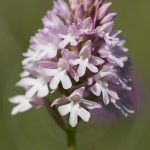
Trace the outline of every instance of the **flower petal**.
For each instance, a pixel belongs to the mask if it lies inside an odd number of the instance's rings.
[[[83,95],[83,93],[85,89],[85,87],[81,87],[81,88],[75,90],[73,93],[76,92],[82,95]]]
[[[81,60],[79,59],[74,59],[76,60],[71,59],[70,61],[69,59],[69,63],[72,65],[77,65],[81,63]]]
[[[78,117],[77,110],[79,109],[79,105],[75,106],[77,105],[73,106],[70,112],[69,122],[72,127],[75,127],[76,126],[78,121]]]
[[[105,63],[104,62],[104,60],[100,58],[95,56],[91,56],[90,61],[90,63],[94,64],[92,65],[97,65]]]
[[[47,68],[43,69],[44,74],[47,76],[54,76],[58,73],[57,69],[50,69]]]
[[[59,113],[63,116],[67,115],[71,110],[72,106],[71,107],[71,103],[61,106],[59,106],[58,109]]]
[[[9,100],[10,102],[15,104],[20,103],[24,101],[26,101],[26,99],[24,95],[19,95],[15,96],[11,98],[9,98]]]
[[[108,93],[115,99],[121,99],[117,96],[119,95],[114,91],[108,89]]]
[[[87,59],[83,61],[82,60],[79,66],[77,71],[79,75],[79,77],[81,77],[85,74],[88,61],[88,59]]]
[[[98,71],[98,68],[91,63],[88,63],[87,66],[89,70],[95,73],[99,72]]]
[[[68,97],[64,97],[66,98],[59,98],[54,101],[51,105],[52,108],[54,105],[65,103],[69,101]]]
[[[65,46],[69,44],[70,40],[71,37],[67,37],[66,35],[66,38],[62,41],[58,44],[60,45],[58,45],[60,49],[65,48]]]
[[[48,95],[49,91],[47,84],[45,84],[45,85],[40,87],[38,90],[37,97],[44,97]]]
[[[24,112],[32,108],[32,105],[30,103],[26,102],[21,108],[19,111],[20,112]]]
[[[71,88],[72,84],[72,83],[69,77],[66,72],[61,76],[61,79],[60,79],[62,83],[62,85],[64,89],[68,89]]]
[[[109,104],[109,99],[108,94],[106,89],[102,88],[103,101],[105,105]]]
[[[30,109],[31,107],[32,109],[32,105],[28,102],[26,101],[22,103],[21,103],[13,108],[11,113],[12,115],[16,115],[17,113],[26,111]]]
[[[90,118],[91,115],[90,114],[87,110],[81,107],[77,109],[77,114],[86,122],[88,122]]]
[[[103,107],[99,104],[95,102],[86,100],[84,99],[83,98],[81,103],[85,106],[84,107],[91,110],[97,108],[101,108]]]
[[[21,110],[22,104],[21,106],[20,104],[16,106],[12,109],[11,114],[12,115],[17,115],[15,114],[19,113],[20,108]]]
[[[39,84],[36,84],[30,88],[26,93],[25,95],[27,99],[33,97],[36,92],[37,92],[39,88]]]
[[[91,88],[92,93],[96,95],[96,96],[100,96],[102,89],[100,84],[96,82]]]
[[[57,88],[60,81],[61,81],[61,76],[59,72],[57,75],[55,75],[51,81],[50,86],[51,89],[56,89]]]
[[[27,77],[28,78],[24,78],[19,81],[18,84],[27,86],[31,86],[35,84],[36,83],[36,79]]]

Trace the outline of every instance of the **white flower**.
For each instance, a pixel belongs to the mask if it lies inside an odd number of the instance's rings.
[[[105,63],[103,62],[105,61],[100,58],[92,55],[91,54],[92,44],[91,40],[90,40],[86,42],[80,52],[79,55],[80,58],[70,60],[70,63],[73,65],[79,65],[79,66],[77,71],[79,75],[79,77],[81,77],[85,74],[86,70],[87,67],[91,72],[97,73],[98,72],[98,68],[95,66],[98,65]]]
[[[83,99],[83,93],[85,89],[85,87],[82,87],[76,90],[68,97],[63,98],[59,98],[54,101],[51,106],[55,106],[53,105],[69,102],[71,102],[67,104],[59,107],[58,110],[62,116],[67,115],[69,113],[70,113],[69,122],[72,127],[75,127],[77,124],[78,120],[78,116],[79,116],[86,122],[88,122],[90,118],[90,114],[86,109],[92,110],[93,109],[97,108],[101,108],[101,105],[97,103]]]
[[[17,95],[19,96],[15,96],[9,99],[10,102],[15,104],[19,104],[13,108],[11,113],[12,115],[16,115],[17,113],[26,111],[32,108],[32,105],[28,102],[30,102],[30,99],[28,99],[23,95]]]
[[[32,108],[32,107],[36,108],[40,108],[43,103],[43,100],[44,99],[35,97],[31,98],[27,98],[23,95],[17,95],[19,96],[15,96],[9,99],[10,102],[15,104],[19,104],[13,108],[11,113],[12,115],[16,115],[17,113],[26,111]]]
[[[116,37],[120,32],[117,31],[117,33],[115,32],[114,34],[112,31],[114,24],[114,23],[115,22],[111,21],[109,22],[108,22],[102,25],[103,26],[98,26],[96,29],[97,34],[102,38],[104,38],[105,42],[109,45],[115,45],[119,42],[119,38],[117,37]]]
[[[59,48],[62,48],[60,49],[65,48],[65,46],[69,44],[70,42],[71,46],[77,46],[78,44],[77,40],[79,39],[79,32],[76,26],[74,24],[70,26],[69,25],[68,31],[69,32],[65,34],[67,35],[59,34],[58,35],[59,37],[65,40],[62,40],[59,44]]]
[[[94,94],[97,96],[100,96],[102,92],[103,100],[103,101],[105,105],[109,104],[109,102],[119,99],[118,94],[114,91],[110,90],[108,87],[108,83],[104,81],[98,80],[97,80],[95,84],[91,87],[91,90],[93,93]]]
[[[25,88],[26,89],[27,89],[26,95],[25,93],[26,98],[30,98],[33,97],[37,92],[37,97],[43,97],[47,96],[49,92],[47,83],[49,82],[43,79],[44,78],[39,78],[35,79],[30,77],[26,77],[28,78],[24,78],[20,80],[17,84],[17,85]]]
[[[75,77],[73,78],[77,81],[79,80],[78,76],[75,75],[75,73],[71,67],[70,69],[70,66],[68,62],[64,59],[60,58],[57,64],[57,65],[56,69],[51,69],[47,68],[43,69],[44,72],[46,76],[50,76],[53,77],[50,83],[50,88],[54,90],[55,89],[57,89],[59,83],[61,82],[64,89],[69,89],[72,85],[72,83],[70,77],[68,75],[68,71],[72,77]]]

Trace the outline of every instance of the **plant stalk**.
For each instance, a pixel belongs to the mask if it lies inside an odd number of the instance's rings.
[[[76,136],[76,128],[71,127],[73,126],[68,125],[67,135],[68,145],[68,149],[66,150],[76,150],[76,138],[75,140]]]

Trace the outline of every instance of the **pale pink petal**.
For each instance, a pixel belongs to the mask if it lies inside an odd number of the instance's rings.
[[[105,105],[109,104],[109,99],[108,94],[106,89],[102,88],[103,101]]]
[[[41,60],[43,58],[47,55],[48,55],[48,51],[46,50],[41,51],[39,54],[38,54],[36,58],[37,60]]]
[[[76,71],[71,68],[70,67],[69,72],[70,74],[73,79],[77,82],[79,81],[79,77]]]
[[[81,102],[85,108],[92,110],[93,109],[97,108],[101,108],[103,107],[99,104],[95,102],[86,100],[84,99],[82,99],[82,102]]]
[[[96,73],[98,72],[98,68],[91,63],[89,62],[87,65],[88,69],[93,72]]]
[[[22,105],[18,105],[14,107],[11,112],[11,115],[16,115],[19,111],[21,109]]]
[[[119,83],[119,78],[115,77],[117,76],[112,76],[111,81],[112,79],[112,82],[116,83],[114,84],[119,84],[120,82]]]
[[[117,96],[119,95],[114,91],[108,89],[108,93],[115,99],[121,99]]]
[[[77,124],[78,120],[78,116],[77,111],[79,108],[80,107],[73,106],[71,110],[70,109],[70,113],[69,122],[72,127],[75,127]]]
[[[90,121],[89,120],[91,115],[90,114],[87,110],[81,107],[80,106],[77,110],[77,114],[86,122]]]
[[[61,79],[60,79],[62,83],[62,85],[64,89],[68,89],[71,88],[72,84],[72,83],[69,77],[66,72],[61,76]]]
[[[111,32],[114,25],[114,22],[112,21],[107,23],[103,25],[102,24],[101,31],[105,31],[106,33],[110,33]]]
[[[21,79],[22,78],[29,76],[31,74],[29,72],[25,70],[26,71],[23,71],[20,75]]]
[[[79,59],[74,59],[76,60],[71,59],[70,61],[69,59],[69,63],[72,65],[77,65],[81,63],[81,60]]]
[[[103,72],[99,72],[100,77],[104,77],[109,75],[112,76],[112,72],[105,72],[101,71]]]
[[[32,109],[32,105],[31,104],[27,102],[22,102],[24,103],[21,103],[13,108],[11,113],[12,115],[16,115],[17,113],[26,111],[30,109],[31,107]]]
[[[114,61],[121,67],[125,66],[124,65],[124,64],[119,58],[115,57],[113,57]]]
[[[64,98],[59,98],[54,101],[51,105],[52,108],[54,105],[65,103],[69,101],[70,100],[66,97]]]
[[[113,63],[117,63],[114,61],[114,56],[110,54],[111,55],[108,55],[107,59],[109,62],[115,64]]]
[[[51,69],[45,68],[44,70],[43,68],[43,73],[47,76],[54,76],[58,73],[57,69]]]
[[[71,37],[67,37],[62,41],[60,42],[58,46],[59,46],[60,49],[65,48],[65,46],[69,44],[70,40]]]
[[[96,82],[91,88],[92,93],[96,95],[96,96],[100,96],[102,89],[100,84]]]
[[[61,106],[59,106],[58,109],[59,113],[63,116],[67,115],[71,110],[72,106],[71,108],[71,103]]]
[[[108,51],[104,49],[105,50],[99,50],[99,55],[100,53],[101,58],[105,58],[109,55],[109,51]]]
[[[61,79],[61,76],[59,72],[57,75],[55,75],[51,81],[50,86],[51,89],[56,89],[57,88],[59,83],[60,83]]]
[[[82,96],[85,89],[85,87],[82,87],[73,91],[79,93],[80,93]]]
[[[45,84],[45,85],[40,87],[38,90],[37,97],[44,97],[48,95],[49,91],[47,84]]]
[[[88,61],[88,59],[87,59],[83,61],[82,60],[79,66],[77,71],[79,75],[79,77],[81,77],[85,74]]]
[[[29,103],[25,103],[27,104],[23,105],[19,111],[20,112],[24,112],[32,108],[32,105]]]
[[[73,46],[77,46],[78,44],[78,42],[74,39],[72,39],[74,38],[70,39],[70,45]]]
[[[56,62],[48,61],[40,61],[38,64],[42,66],[47,68],[56,69],[57,67],[57,63]]]
[[[39,87],[38,85],[35,85],[33,86],[27,91],[25,95],[27,97],[25,98],[30,98],[34,96],[34,94],[38,91]]]
[[[91,56],[91,50],[92,44],[91,40],[88,40],[84,45],[80,52],[79,56],[81,57],[83,52],[86,52],[88,56],[89,59]]]
[[[93,65],[97,65],[102,64],[105,62],[104,60],[100,58],[95,56],[91,56],[90,60],[90,64],[91,62]]]
[[[15,96],[11,98],[9,98],[9,100],[10,102],[15,104],[20,103],[24,101],[26,101],[26,99],[24,95],[17,95],[19,96]]]
[[[36,83],[36,79],[27,77],[28,78],[24,78],[19,81],[19,84],[27,86],[31,86],[35,84]]]
[[[88,30],[91,31],[93,27],[93,22],[91,17],[86,18],[83,22],[83,28]]]

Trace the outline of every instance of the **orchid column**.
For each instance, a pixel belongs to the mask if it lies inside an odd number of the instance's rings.
[[[123,94],[132,91],[130,75],[129,62],[127,55],[128,49],[124,47],[126,41],[119,35],[122,31],[114,30],[113,31],[114,23],[113,19],[117,16],[117,13],[113,13],[108,10],[112,3],[106,3],[102,0],[70,0],[68,5],[64,0],[58,0],[54,2],[52,10],[48,11],[46,16],[42,19],[44,27],[37,32],[31,39],[29,48],[27,52],[22,54],[25,58],[22,62],[24,71],[20,74],[21,79],[16,85],[21,87],[26,91],[25,95],[20,95],[10,98],[10,102],[17,104],[12,111],[12,115],[26,111],[32,108],[39,108],[43,105],[45,106],[58,125],[67,133],[68,139],[68,150],[75,150],[75,136],[76,128],[79,116],[83,121],[88,122],[91,116],[90,110],[97,109],[105,109],[111,104],[116,110],[121,112],[123,115],[128,116],[128,113],[134,113],[134,111],[130,110],[130,106],[122,104]],[[59,97],[55,100],[50,99],[48,95],[53,95],[54,92],[60,92],[63,97]],[[65,124],[62,116],[69,115],[69,123]]]

